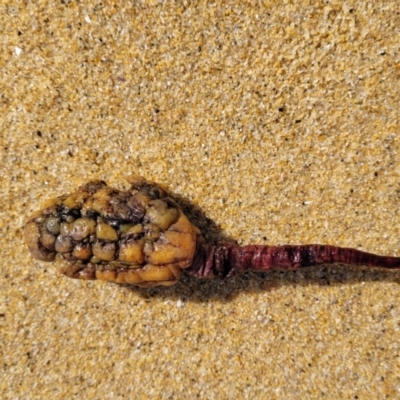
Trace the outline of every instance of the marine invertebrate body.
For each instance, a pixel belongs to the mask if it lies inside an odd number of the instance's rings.
[[[191,223],[177,203],[157,184],[151,183],[138,176],[134,176],[129,179],[132,186],[129,190],[123,191],[108,187],[104,181],[92,181],[82,186],[72,194],[61,196],[45,204],[44,208],[30,217],[24,228],[26,242],[33,257],[45,261],[57,261],[59,271],[69,277],[83,279],[97,279],[148,287],[159,285],[170,286],[178,282],[183,270],[199,278],[227,277],[248,271],[267,271],[277,269],[289,270],[323,264],[339,263],[393,269],[400,269],[400,257],[381,256],[353,249],[326,245],[296,245],[274,246],[253,245],[241,246],[226,242],[213,245],[205,243],[199,229]]]

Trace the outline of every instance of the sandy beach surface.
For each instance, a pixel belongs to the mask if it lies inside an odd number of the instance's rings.
[[[76,281],[60,275],[52,264],[34,260],[25,246],[22,227],[28,216],[50,198],[71,192],[91,179],[101,179],[118,188],[128,188],[125,178],[133,173],[163,184],[182,201],[191,220],[199,226],[208,240],[230,239],[242,244],[287,244],[320,243],[351,247],[380,254],[400,256],[400,10],[398,1],[175,1],[50,1],[20,2],[4,0],[0,8],[0,250],[0,398],[9,399],[400,399],[400,273],[336,265],[299,271],[244,275],[225,281],[199,281],[186,276],[172,288],[143,289],[95,281]]]

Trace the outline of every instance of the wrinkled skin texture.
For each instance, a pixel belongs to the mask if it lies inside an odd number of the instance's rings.
[[[59,271],[69,277],[83,279],[97,279],[148,287],[159,285],[169,286],[178,282],[182,270],[191,266],[200,232],[196,227],[192,225],[176,203],[158,185],[149,183],[139,176],[130,177],[131,190],[122,191],[109,187],[102,181],[92,181],[82,186],[75,192],[69,195],[59,197],[47,203],[44,208],[30,217],[24,228],[26,242],[30,251],[34,258],[45,261],[58,260]]]

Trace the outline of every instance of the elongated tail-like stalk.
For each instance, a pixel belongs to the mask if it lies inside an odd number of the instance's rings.
[[[334,246],[313,244],[307,245],[295,245],[273,246],[253,245],[241,246],[229,244],[222,244],[218,246],[203,246],[197,253],[189,272],[199,278],[224,277],[249,271],[292,270],[324,264],[340,263],[350,265],[362,265],[366,266],[393,269],[400,268],[400,257],[381,256],[349,248],[343,248]]]
[[[180,208],[159,185],[147,182],[143,177],[134,176],[129,179],[132,186],[128,191],[122,191],[109,187],[102,181],[93,181],[82,186],[72,194],[61,196],[47,203],[44,207],[29,218],[24,228],[26,242],[33,257],[43,261],[57,261],[59,271],[69,277],[81,279],[96,279],[149,287],[159,285],[170,286],[178,282],[183,270],[199,278],[227,277],[248,271],[290,270],[324,264],[339,263],[393,269],[400,268],[400,258],[380,256],[352,249],[325,245],[273,246],[240,246],[229,243],[222,243],[212,246],[205,243],[198,228],[191,223]]]

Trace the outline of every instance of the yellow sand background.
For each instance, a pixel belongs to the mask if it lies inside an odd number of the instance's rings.
[[[142,290],[97,282],[73,281],[57,274],[52,265],[33,260],[24,245],[21,228],[26,217],[48,198],[69,192],[90,179],[100,178],[117,187],[124,187],[127,174],[136,173],[165,185],[186,204],[191,216],[212,240],[227,236],[243,244],[327,243],[400,256],[400,131],[400,7],[398,1],[132,1],[48,1],[22,2],[2,0],[0,10],[0,250],[0,398],[5,399],[394,399],[400,399],[400,273],[335,266],[303,271],[239,277],[228,282],[185,280],[173,288]]]

